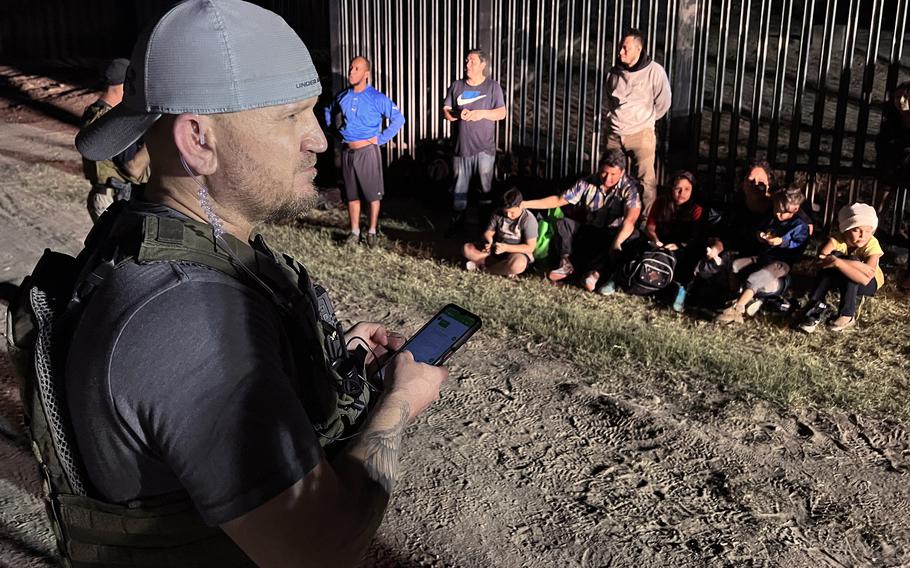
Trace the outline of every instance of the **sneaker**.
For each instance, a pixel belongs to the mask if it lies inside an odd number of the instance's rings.
[[[828,305],[824,302],[820,302],[810,306],[806,311],[801,322],[797,326],[800,330],[806,333],[811,333],[815,331],[824,318]]]
[[[677,284],[678,289],[675,297],[673,302],[671,306],[673,310],[678,313],[684,312],[685,308],[685,303],[687,292],[685,287]]]
[[[379,237],[378,233],[367,233],[365,236],[365,243],[369,248],[373,248],[378,245]]]
[[[744,323],[744,316],[745,308],[737,304],[733,304],[720,313],[715,319],[715,323],[719,324]]]
[[[611,278],[603,285],[597,289],[597,293],[603,296],[607,296],[611,295],[615,293],[617,289],[617,285],[615,281]]]
[[[353,233],[349,233],[347,237],[342,241],[342,244],[347,245],[359,245],[363,240],[363,235],[359,233],[357,234]]]
[[[583,281],[583,286],[586,290],[590,292],[594,292],[597,284],[600,278],[600,273],[597,271],[590,271],[585,277]]]
[[[785,314],[790,313],[793,309],[794,303],[787,299],[780,296],[772,296],[764,300],[763,306],[770,311],[780,314]]]
[[[754,317],[758,313],[761,308],[763,304],[763,300],[754,298],[745,306],[745,314],[750,317]]]
[[[465,270],[469,272],[475,272],[479,270],[479,267],[477,263],[469,260],[465,264]]]
[[[844,330],[856,324],[856,320],[855,316],[844,316],[842,315],[837,318],[829,325],[828,329],[833,332],[839,332]]]
[[[820,321],[804,321],[798,325],[798,329],[805,333],[809,334],[814,332],[820,325]]]
[[[574,273],[574,268],[568,257],[563,257],[558,268],[548,273],[548,278],[554,282],[563,280]]]

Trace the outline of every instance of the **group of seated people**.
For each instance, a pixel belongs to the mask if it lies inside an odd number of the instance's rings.
[[[715,308],[717,324],[743,323],[745,315],[754,316],[764,304],[787,312],[793,304],[786,299],[793,265],[802,258],[816,227],[804,209],[805,191],[799,184],[775,189],[773,172],[767,162],[752,162],[728,209],[718,216],[699,205],[696,177],[682,170],[671,177],[665,194],[658,197],[650,211],[643,215],[640,182],[626,172],[626,157],[619,149],[606,152],[593,176],[581,179],[560,194],[526,201],[515,186],[504,193],[501,208],[492,215],[482,235],[482,241],[464,243],[463,253],[468,271],[483,271],[515,278],[538,261],[556,265],[545,274],[553,282],[576,280],[586,290],[607,296],[621,290],[631,294],[663,296],[675,311],[682,312],[691,304]],[[796,328],[810,333],[826,322],[830,331],[841,331],[855,325],[860,298],[873,296],[885,281],[879,263],[884,252],[874,234],[879,222],[874,207],[856,202],[839,210],[836,229],[819,249],[815,262],[818,268],[807,305],[796,314]],[[834,289],[841,295],[836,311],[826,304],[827,294]]]

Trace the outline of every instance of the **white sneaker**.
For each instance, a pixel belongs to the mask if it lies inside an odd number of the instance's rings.
[[[752,299],[745,307],[745,314],[750,317],[754,317],[758,313],[761,308],[763,304],[763,300],[759,299]]]

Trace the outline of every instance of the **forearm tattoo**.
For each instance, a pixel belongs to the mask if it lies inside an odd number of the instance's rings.
[[[405,401],[397,401],[400,418],[397,423],[387,429],[366,433],[363,440],[365,451],[364,465],[370,477],[381,485],[390,496],[399,476],[399,454],[402,436],[410,415],[409,404]]]

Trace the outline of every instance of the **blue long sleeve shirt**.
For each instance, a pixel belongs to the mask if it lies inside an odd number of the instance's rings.
[[[809,241],[809,227],[804,219],[797,215],[785,221],[779,221],[773,214],[770,219],[763,225],[762,230],[782,239],[782,244],[776,247],[765,244],[763,246],[762,256],[771,259],[792,263],[798,260],[802,255]]]
[[[405,123],[404,117],[394,102],[369,84],[364,91],[357,93],[350,87],[338,93],[325,111],[325,122],[328,127],[333,127],[333,118],[336,114],[341,113],[341,124],[338,130],[346,143],[364,140],[377,136],[377,145],[383,145],[396,135]],[[390,124],[383,130],[383,118],[387,118]]]

